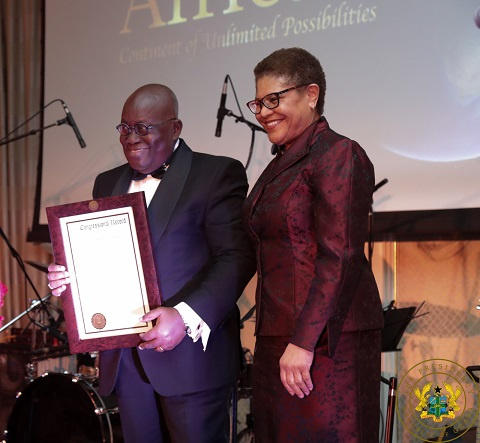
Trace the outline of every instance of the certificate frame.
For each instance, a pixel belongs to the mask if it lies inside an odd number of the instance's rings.
[[[48,222],[55,263],[66,267],[69,272],[71,281],[62,295],[62,302],[70,352],[75,353],[89,352],[137,346],[141,341],[138,334],[149,330],[153,326],[152,322],[139,322],[140,316],[161,305],[162,301],[153,253],[145,199],[143,191],[116,196],[107,197],[56,206],[46,208]],[[104,300],[106,292],[113,302],[113,297],[109,291],[103,291],[98,298],[93,293],[91,280],[95,276],[100,287],[107,282],[118,284],[120,299],[129,303],[110,303]],[[137,266],[132,272],[122,273],[115,272],[114,263],[123,263],[124,259],[118,257],[127,257]],[[93,315],[95,304],[105,302],[104,309],[116,311],[114,316],[97,312]],[[135,310],[130,305],[130,292],[123,294],[123,288],[133,288],[134,299],[133,303]],[[104,246],[109,244],[116,245],[111,252]],[[111,257],[113,266],[103,266],[107,261]],[[95,266],[95,260],[102,256],[102,261]],[[115,248],[120,243],[121,255]],[[92,258],[92,265],[88,262],[88,253]],[[118,324],[113,327],[109,319]],[[122,278],[128,279],[123,286]],[[98,236],[89,239],[89,234]],[[132,315],[137,314],[134,321]]]

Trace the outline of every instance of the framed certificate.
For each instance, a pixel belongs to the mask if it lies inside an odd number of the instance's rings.
[[[139,318],[150,310],[161,305],[161,298],[152,250],[144,192],[140,192],[109,197],[46,208],[49,230],[56,264],[64,265],[70,274],[71,283],[62,295],[62,301],[69,344],[71,353],[77,353],[136,346],[140,343],[139,334],[153,328],[151,322],[140,322]]]

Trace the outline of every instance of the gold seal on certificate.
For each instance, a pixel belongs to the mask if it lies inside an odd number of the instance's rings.
[[[102,329],[105,327],[106,323],[106,319],[104,315],[100,313],[97,313],[92,316],[92,325],[97,329]]]

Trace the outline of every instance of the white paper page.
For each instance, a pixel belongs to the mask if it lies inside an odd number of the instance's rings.
[[[71,289],[80,340],[145,332],[152,327],[151,323],[139,322],[139,318],[150,309],[148,301],[132,208],[126,207],[61,218],[60,223],[65,246],[67,268],[71,277]]]

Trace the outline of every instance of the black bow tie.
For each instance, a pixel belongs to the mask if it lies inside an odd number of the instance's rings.
[[[281,145],[273,144],[271,148],[271,151],[272,155],[275,155],[279,153],[282,154],[280,155],[284,154],[285,150],[285,145]]]
[[[140,172],[136,170],[133,170],[132,180],[138,181],[144,179],[149,175],[153,177],[158,179],[162,179],[169,166],[169,164],[164,163],[161,167],[152,172],[148,174],[145,174]]]

